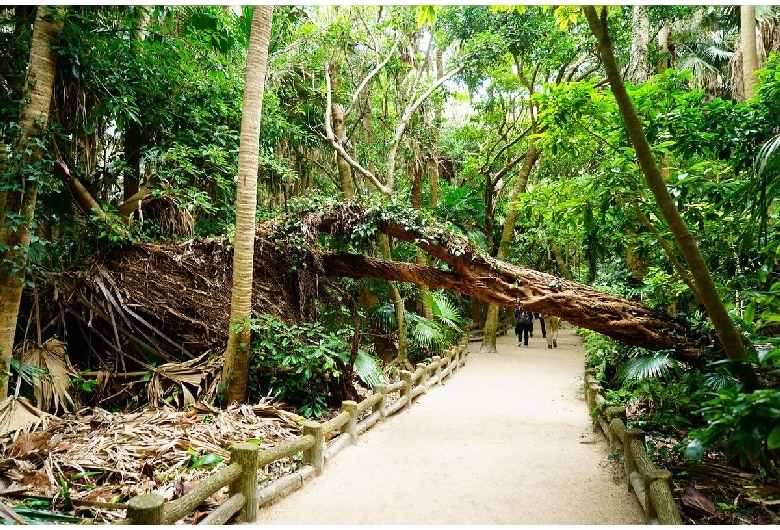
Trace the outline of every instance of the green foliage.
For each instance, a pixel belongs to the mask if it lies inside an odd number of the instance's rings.
[[[192,447],[188,448],[189,459],[185,465],[187,470],[202,469],[200,468],[210,469],[215,467],[224,466],[223,462],[223,458],[216,454],[210,453],[198,457]]]
[[[687,453],[692,459],[701,454],[700,448],[715,448],[723,445],[727,457],[738,457],[741,465],[745,466],[767,457],[768,451],[780,448],[780,391],[773,389],[760,389],[748,395],[736,390],[726,389],[704,403],[700,411],[702,417],[707,423],[706,427],[691,432]]]
[[[251,321],[253,335],[250,358],[250,398],[258,398],[268,394],[274,395],[280,400],[297,406],[301,414],[307,417],[318,417],[326,412],[329,381],[342,376],[337,359],[344,363],[349,359],[351,347],[343,332],[328,331],[319,323],[306,323],[299,325],[287,325],[276,317],[265,314]],[[377,382],[378,378],[378,365],[364,353],[356,363],[356,372],[367,381]]]
[[[642,355],[630,358],[619,367],[618,374],[618,380],[625,382],[630,381],[639,381],[653,378],[661,380],[669,378],[674,372],[679,369],[679,364],[675,359],[661,353],[656,353],[649,355]]]
[[[463,317],[443,291],[429,291],[428,299],[434,316],[434,320],[428,320],[412,311],[404,310],[404,317],[406,324],[407,339],[410,360],[415,361],[427,358],[451,347],[460,335],[460,327],[463,323]],[[375,305],[371,310],[369,316],[381,329],[388,333],[397,331],[395,308],[391,302],[386,302]]]

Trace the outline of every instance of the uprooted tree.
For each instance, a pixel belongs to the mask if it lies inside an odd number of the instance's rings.
[[[253,313],[271,313],[292,324],[316,319],[315,298],[340,304],[345,294],[334,279],[339,277],[374,278],[412,283],[459,292],[492,303],[557,315],[574,325],[587,328],[630,344],[654,350],[674,350],[674,357],[693,364],[700,364],[698,340],[682,322],[631,301],[558,277],[493,259],[474,247],[466,238],[426,220],[420,213],[389,203],[373,208],[346,202],[320,209],[311,207],[291,216],[264,223],[256,229]],[[227,338],[230,297],[231,258],[227,241],[211,239],[202,241],[167,245],[135,244],[115,252],[96,263],[82,277],[63,275],[49,285],[60,294],[49,308],[57,316],[49,324],[63,327],[55,331],[66,337],[71,361],[81,364],[77,351],[106,363],[101,369],[116,374],[126,362],[156,373],[151,357],[160,362],[172,362],[223,349]],[[358,248],[362,241],[372,241],[377,232],[417,245],[431,257],[430,266],[367,257],[359,253],[324,249],[317,241],[324,235],[344,247]],[[113,364],[99,352],[114,351]],[[348,388],[332,389],[342,397]]]

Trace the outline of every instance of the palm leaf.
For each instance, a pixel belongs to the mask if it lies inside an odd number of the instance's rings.
[[[35,381],[38,380],[49,377],[50,373],[46,370],[34,365],[20,361],[17,359],[10,359],[8,361],[13,369],[19,374],[20,374],[23,380],[31,386],[35,386]]]
[[[377,323],[382,330],[387,331],[394,330],[397,326],[394,304],[386,302],[374,306],[371,311],[371,319]]]
[[[780,158],[777,157],[780,146],[780,135],[777,135],[766,142],[760,149],[756,157],[755,164],[755,169],[758,176],[762,176],[767,169],[767,166],[771,167],[771,163],[777,163]]]
[[[373,357],[363,352],[358,352],[353,368],[355,372],[363,382],[371,387],[386,382],[380,363]]]
[[[739,386],[739,382],[735,377],[715,372],[704,374],[702,379],[703,385],[709,390],[713,392],[718,393],[726,389],[735,389]]]
[[[662,379],[670,375],[671,371],[678,367],[678,362],[674,359],[661,354],[654,355],[645,355],[632,358],[626,361],[620,368],[618,372],[618,379],[622,381],[639,381],[650,378],[655,378]]]
[[[407,313],[406,317],[408,322],[408,331],[413,341],[427,348],[432,348],[443,340],[443,334],[440,325],[434,321],[430,321],[413,313]]]
[[[61,406],[64,411],[68,411],[68,406],[75,404],[67,390],[72,376],[77,376],[76,371],[70,364],[64,343],[55,338],[51,338],[41,345],[35,343],[29,344],[27,348],[22,355],[22,362],[34,366],[47,373],[46,377],[35,379],[32,385],[37,404],[41,410],[52,410],[56,412]]]
[[[443,292],[437,292],[429,291],[428,298],[432,311],[436,318],[445,326],[454,330],[459,331],[462,323],[462,317],[454,306]]]

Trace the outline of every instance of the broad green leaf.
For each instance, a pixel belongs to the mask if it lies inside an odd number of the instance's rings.
[[[769,435],[767,439],[767,445],[770,450],[774,450],[775,449],[780,448],[780,424],[775,426]]]

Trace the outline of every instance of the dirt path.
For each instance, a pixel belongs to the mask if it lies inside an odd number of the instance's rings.
[[[305,484],[303,488],[259,511],[258,524],[644,524],[641,507],[632,493],[628,493],[624,482],[614,483],[612,465],[607,461],[608,445],[601,433],[593,435],[582,393],[583,360],[581,342],[568,328],[561,331],[557,349],[549,350],[537,327],[529,348],[518,347],[513,336],[499,337],[497,354],[479,354],[479,343],[470,343],[467,365],[417,400],[408,411],[398,413],[360,436],[357,446],[346,448],[328,463],[322,475]]]

